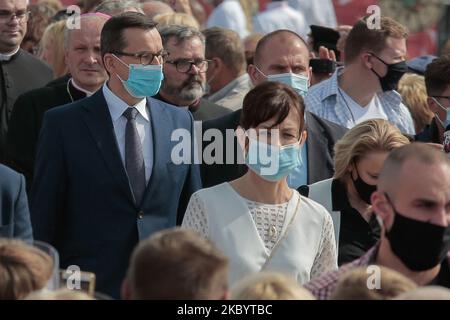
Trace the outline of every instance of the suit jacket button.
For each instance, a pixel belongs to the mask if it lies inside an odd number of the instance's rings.
[[[139,219],[143,219],[144,213],[143,211],[140,211],[138,214]]]

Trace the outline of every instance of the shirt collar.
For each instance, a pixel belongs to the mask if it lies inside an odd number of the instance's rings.
[[[86,94],[87,97],[90,97],[94,92],[89,91],[82,88],[75,82],[73,78],[70,78],[69,80],[71,85],[76,89]]]
[[[340,66],[342,67],[338,67],[331,77],[327,80],[325,80],[323,92],[321,99],[324,100],[331,96],[338,95],[339,86],[338,82],[338,78],[344,71],[345,66]],[[401,96],[398,92],[393,90],[394,91],[389,91],[377,93],[378,98],[383,101],[387,100],[390,102],[389,105],[394,106],[400,106],[402,100]]]
[[[111,115],[112,121],[114,122],[120,118],[126,110],[130,107],[135,107],[139,113],[146,121],[150,121],[149,114],[147,108],[147,100],[148,99],[144,98],[136,104],[132,106],[129,105],[111,91],[106,82],[105,82],[102,89],[106,101]]]
[[[0,53],[0,61],[8,61],[19,51],[20,47],[17,47],[15,50],[9,53],[3,54],[5,53]]]

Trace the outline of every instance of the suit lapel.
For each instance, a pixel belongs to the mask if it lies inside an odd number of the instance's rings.
[[[83,106],[86,112],[83,113],[85,122],[88,127],[97,147],[104,159],[106,165],[115,179],[121,187],[123,191],[134,205],[134,199],[126,172],[122,162],[114,131],[112,120],[101,88],[90,99],[86,99],[86,102]]]

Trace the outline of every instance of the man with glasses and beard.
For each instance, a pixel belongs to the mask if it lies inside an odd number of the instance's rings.
[[[171,25],[159,29],[162,38],[164,47],[168,51],[169,56],[164,65],[164,78],[159,93],[155,98],[159,100],[162,104],[183,108],[192,112],[194,120],[207,120],[217,118],[231,112],[229,109],[215,104],[203,98],[205,92],[206,74],[210,61],[205,59],[205,39],[201,32],[195,29],[189,27],[178,25]]]

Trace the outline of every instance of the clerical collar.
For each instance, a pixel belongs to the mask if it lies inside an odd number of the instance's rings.
[[[0,53],[0,61],[8,61],[19,51],[20,47],[17,47],[15,50],[9,53],[3,54],[4,53]]]
[[[86,94],[87,97],[90,97],[94,92],[89,91],[82,88],[78,85],[76,83],[73,78],[70,78],[69,81],[72,86],[78,90]]]

